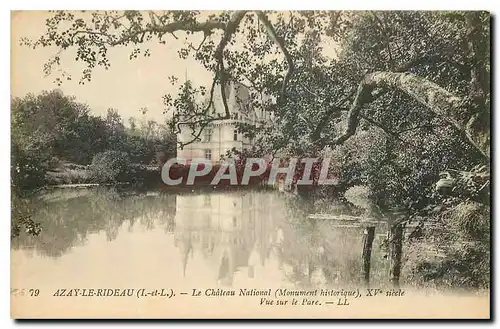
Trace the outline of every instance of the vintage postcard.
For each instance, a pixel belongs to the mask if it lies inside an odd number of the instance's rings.
[[[490,13],[486,11],[107,11],[12,11],[11,16],[11,318],[22,319],[112,318],[167,319],[490,319],[490,98]]]

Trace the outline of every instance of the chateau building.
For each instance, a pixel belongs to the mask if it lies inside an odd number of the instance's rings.
[[[239,122],[253,125],[264,124],[270,120],[271,116],[269,112],[261,110],[256,110],[251,107],[250,94],[248,88],[238,83],[230,82],[226,87],[226,91],[227,103],[231,113],[231,119],[217,120],[212,122],[203,130],[200,140],[187,145],[182,149],[178,146],[177,153],[177,157],[188,160],[196,158],[204,158],[210,160],[215,163],[219,161],[226,153],[234,148],[241,151],[252,146],[252,140],[243,136],[243,134],[238,132],[236,124]],[[217,86],[214,91],[212,110],[212,114],[225,114],[220,92],[220,88]],[[193,132],[188,126],[181,126],[181,132],[177,137],[178,141],[185,142],[192,140],[193,136]]]

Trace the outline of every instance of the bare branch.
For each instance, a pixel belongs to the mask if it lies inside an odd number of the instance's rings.
[[[401,141],[404,142],[399,136],[398,133],[392,131],[388,128],[380,123],[362,114],[361,114],[358,116],[372,125],[378,127],[388,135]]]
[[[257,11],[256,13],[259,19],[264,25],[266,29],[268,35],[277,45],[285,57],[286,61],[287,61],[288,69],[283,80],[279,99],[278,100],[278,104],[285,100],[285,93],[288,82],[292,75],[294,70],[294,64],[293,60],[284,43],[283,38],[277,36],[276,32],[273,26],[265,14],[261,11]]]
[[[210,90],[209,101],[202,113],[195,113],[188,118],[187,120],[181,121],[176,124],[177,130],[175,133],[178,134],[181,132],[181,128],[179,128],[183,125],[185,125],[194,124],[191,120],[198,116],[202,115],[206,115],[209,111],[213,103],[213,96],[217,80],[217,76],[215,76],[212,82],[212,85]],[[209,119],[216,119],[211,117],[210,117]]]
[[[256,92],[261,93],[263,92],[263,88],[262,87],[257,85],[258,84],[247,75],[243,72],[241,72],[240,75],[244,78],[250,82],[251,86],[247,86],[247,87],[249,90],[254,89]],[[241,82],[242,81],[238,82],[241,83]]]
[[[453,66],[460,72],[465,75],[470,75],[469,68],[468,66],[462,63],[452,60],[448,54],[438,53],[436,54],[428,53],[410,60],[396,68],[393,72],[405,72],[416,66],[421,64],[430,65],[442,62],[445,62]]]
[[[202,40],[197,48],[195,48],[191,45],[193,44],[189,44],[189,47],[193,50],[197,52],[201,49],[201,47],[204,43],[206,40],[208,36],[209,35],[205,33],[204,36],[203,40]]]
[[[372,14],[375,18],[380,26],[381,30],[382,33],[385,39],[386,47],[388,52],[391,70],[393,68],[394,64],[394,62],[390,46],[390,39],[386,31],[386,29],[385,25],[375,12],[373,10]]]
[[[313,92],[306,87],[307,86],[302,86],[302,88],[313,96],[318,98],[319,100],[319,96],[320,97],[317,93]]]
[[[216,20],[208,20],[208,21],[201,23],[191,21],[187,22],[180,21],[162,25],[151,26],[148,28],[141,29],[140,31],[135,32],[109,43],[111,46],[123,44],[129,41],[133,41],[137,36],[139,34],[144,32],[147,33],[162,35],[169,33],[171,34],[179,30],[195,32],[203,32],[208,35],[212,30],[217,29],[223,30],[227,27],[224,23]]]
[[[157,24],[162,21],[154,12],[150,12],[151,23],[149,26],[133,31],[129,27],[121,37],[114,37],[109,34],[95,31],[83,30],[74,31],[69,39],[69,42],[73,43],[75,37],[81,34],[86,35],[97,35],[105,38],[100,41],[110,46],[124,45],[128,43],[128,42],[136,42],[141,35],[150,34],[154,34],[160,36],[167,34],[171,34],[175,37],[174,32],[179,31],[202,32],[206,35],[211,33],[212,30],[226,30],[226,24],[218,20],[208,20],[204,22],[188,21],[178,21],[166,24]],[[123,15],[112,19],[116,21],[124,17]]]
[[[397,131],[396,134],[400,135],[407,132],[420,129],[430,128],[430,129],[438,127],[437,125],[429,124],[425,124],[423,125],[419,125],[405,129]]]
[[[391,137],[397,140],[403,144],[415,148],[422,150],[426,147],[421,146],[423,145],[418,143],[414,143],[411,141],[405,140],[400,137],[400,136],[404,131],[393,131],[384,125],[372,119],[361,113],[359,116],[362,119],[366,121],[370,124],[382,130],[386,135]],[[415,127],[407,130],[405,131],[409,131],[414,129],[423,128],[421,125],[420,127]],[[363,109],[363,111],[370,110],[368,109]]]
[[[341,105],[335,105],[337,106],[332,106],[328,108],[325,112],[323,116],[320,120],[318,125],[311,135],[311,140],[314,142],[318,142],[320,139],[321,132],[322,132],[329,122],[329,119],[335,112],[342,111]],[[347,95],[339,102],[336,104],[342,104],[355,94],[354,90]]]
[[[228,23],[223,36],[215,53],[215,56],[218,62],[219,70],[219,77],[221,96],[224,107],[225,113],[225,117],[219,119],[226,119],[230,118],[230,111],[227,102],[226,94],[225,89],[227,82],[227,75],[225,71],[224,64],[223,53],[226,46],[231,39],[232,35],[236,32],[237,27],[247,12],[245,11],[236,11],[232,16]]]

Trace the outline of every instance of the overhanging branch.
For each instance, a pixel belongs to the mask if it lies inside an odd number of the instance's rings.
[[[390,89],[397,89],[407,94],[432,111],[437,115],[454,125],[457,129],[465,134],[471,144],[487,158],[490,159],[490,142],[489,131],[484,131],[484,127],[477,123],[479,118],[470,116],[469,110],[464,105],[462,100],[438,85],[426,79],[407,73],[381,72],[375,72],[366,75],[359,84],[355,98],[349,110],[346,128],[343,133],[332,141],[330,145],[337,145],[342,143],[355,133],[359,122],[360,112],[362,108],[371,98],[372,91],[377,88]]]
[[[265,14],[261,11],[257,11],[256,13],[259,19],[263,24],[266,29],[268,35],[271,39],[278,47],[285,57],[288,67],[287,71],[283,80],[279,98],[277,103],[281,104],[285,99],[285,93],[287,85],[293,73],[294,69],[294,63],[292,57],[285,46],[283,38],[279,37],[276,32],[273,26]]]

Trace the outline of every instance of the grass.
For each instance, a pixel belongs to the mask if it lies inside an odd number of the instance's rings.
[[[58,171],[51,171],[47,173],[47,179],[49,185],[72,184],[77,184],[90,183],[91,181],[89,173],[87,170],[82,170],[68,169],[70,170]]]
[[[78,184],[91,183],[91,178],[87,166],[70,163],[62,163],[56,168],[50,171],[48,171],[46,177],[49,185],[72,184]]]
[[[98,183],[92,176],[88,166],[69,163],[62,163],[50,171],[48,171],[46,175],[47,185],[81,184]],[[129,178],[143,182],[150,182],[161,183],[161,177],[159,173],[158,167],[154,166],[139,165],[135,165],[133,177]]]

